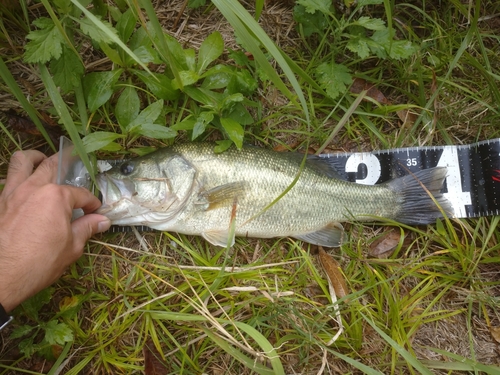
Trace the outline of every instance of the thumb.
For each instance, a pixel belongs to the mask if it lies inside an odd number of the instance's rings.
[[[72,222],[73,242],[73,249],[78,253],[78,257],[80,256],[83,250],[84,245],[90,238],[94,234],[103,232],[109,229],[111,225],[111,221],[105,216],[97,214],[88,214],[79,218]]]

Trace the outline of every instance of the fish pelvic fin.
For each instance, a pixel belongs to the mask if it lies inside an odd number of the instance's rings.
[[[202,237],[207,241],[213,245],[221,247],[233,246],[235,242],[234,232],[231,236],[231,232],[228,228],[224,230],[208,230],[201,233]]]
[[[293,237],[303,241],[309,243],[316,245],[327,247],[338,247],[342,244],[344,235],[344,231],[343,227],[340,223],[336,222],[332,222],[324,227],[317,231],[300,235],[294,235]]]
[[[437,218],[443,217],[443,211],[446,216],[453,216],[453,210],[451,205],[441,192],[447,173],[446,167],[438,167],[434,168],[426,169],[392,180],[387,183],[388,188],[400,196],[402,203],[399,211],[397,215],[394,219],[400,222],[411,225],[430,224],[435,222]]]

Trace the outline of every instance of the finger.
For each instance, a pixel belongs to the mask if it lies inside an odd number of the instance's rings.
[[[8,169],[7,176],[3,192],[5,195],[9,195],[15,189],[32,175],[34,167],[40,164],[47,157],[42,153],[35,150],[28,150],[24,151],[18,151],[13,154],[10,161]]]
[[[50,157],[45,159],[41,162],[33,173],[30,177],[30,181],[37,184],[42,185],[50,183],[55,183],[57,178],[58,160],[58,153]]]
[[[111,225],[111,221],[103,215],[95,214],[90,214],[81,217],[76,220],[72,222],[73,242],[74,255],[77,257],[76,259],[81,256],[85,243],[89,240],[92,235],[103,232],[109,229]]]
[[[93,195],[90,191],[84,188],[80,187],[76,187],[65,185],[59,187],[69,193],[69,203],[72,209],[77,209],[81,208],[86,214],[91,213],[98,209],[102,205],[98,198]]]

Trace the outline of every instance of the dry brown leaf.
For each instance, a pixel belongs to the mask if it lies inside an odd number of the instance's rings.
[[[159,352],[151,339],[148,339],[145,344],[143,348],[144,360],[144,375],[162,375],[168,372],[169,368]]]
[[[490,332],[492,336],[495,340],[496,342],[500,343],[500,326],[496,326],[498,327],[490,327]]]
[[[407,109],[403,109],[396,112],[397,115],[402,122],[403,123],[403,127],[411,127],[416,121],[418,117],[418,115],[411,111]]]
[[[374,257],[383,259],[387,258],[392,255],[393,252],[399,243],[401,238],[401,234],[397,231],[393,230],[389,230],[381,236],[370,245],[369,254]]]
[[[383,93],[372,84],[360,78],[355,78],[353,83],[350,88],[350,92],[358,94],[365,90],[367,91],[366,96],[369,97],[382,104],[390,104],[390,103]]]
[[[344,297],[349,294],[349,291],[343,275],[340,269],[340,264],[328,254],[324,250],[320,245],[319,248],[319,258],[322,265],[326,273],[329,280],[335,291],[335,295],[339,298]],[[348,302],[348,299],[345,300]]]

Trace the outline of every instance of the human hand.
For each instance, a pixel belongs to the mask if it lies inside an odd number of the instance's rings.
[[[10,311],[26,299],[55,282],[69,265],[77,260],[82,254],[85,243],[94,234],[107,230],[112,223],[104,216],[93,213],[102,203],[86,189],[69,186],[60,186],[55,184],[57,172],[57,154],[49,158],[37,151],[17,151],[11,158],[4,188],[0,195],[0,302],[6,311]],[[82,208],[85,215],[71,222],[72,209]]]

